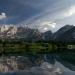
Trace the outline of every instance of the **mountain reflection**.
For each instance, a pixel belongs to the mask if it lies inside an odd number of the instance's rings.
[[[66,61],[61,59],[61,57],[55,54],[44,54],[40,55],[33,55],[19,56],[1,57],[0,60],[0,75],[43,75],[41,74],[46,75],[75,75],[75,66],[69,63],[70,62],[66,62]]]

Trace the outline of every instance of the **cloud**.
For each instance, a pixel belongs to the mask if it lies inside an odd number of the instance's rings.
[[[7,17],[6,14],[7,13],[1,13],[0,18],[0,20],[5,19]]]
[[[75,6],[71,6],[67,12],[63,14],[66,16],[64,17],[69,17],[75,14]]]
[[[47,22],[43,22],[42,25],[45,26],[49,26],[53,28],[55,28],[56,23],[45,21]]]
[[[41,30],[45,32],[46,31],[54,29],[56,27],[56,23],[47,21],[43,22],[42,22],[39,27],[39,30]]]
[[[73,19],[75,19],[75,16],[73,16],[75,13],[75,1],[73,0],[61,0],[63,1],[57,0],[59,1],[53,0],[47,0],[45,3],[45,0],[43,2],[43,6],[41,2],[40,5],[36,2],[36,0],[35,1],[35,4],[34,1],[31,5],[33,8],[34,6],[34,10],[35,8],[38,12],[34,14],[36,15],[33,15],[27,19],[22,21],[20,24],[27,24],[27,25],[32,27],[30,28],[36,28],[43,32],[50,30],[52,30],[52,32],[55,32],[56,31],[63,26],[67,24],[73,24],[73,21],[75,20],[72,20]],[[50,1],[52,2],[49,2]],[[75,25],[75,22],[74,23]],[[71,20],[70,19],[71,18]]]

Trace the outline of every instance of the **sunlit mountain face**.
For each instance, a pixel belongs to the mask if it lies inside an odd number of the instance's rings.
[[[0,0],[0,24],[10,24],[19,25],[17,24],[22,25],[27,25],[31,28],[35,28],[38,29],[42,32],[49,31],[47,30],[52,30],[54,32],[60,28],[67,24],[74,25],[75,25],[75,20],[74,22],[75,16],[75,1],[73,0]]]

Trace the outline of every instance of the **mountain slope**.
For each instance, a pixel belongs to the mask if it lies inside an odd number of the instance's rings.
[[[40,32],[36,29],[31,29],[27,27],[18,26],[10,25],[2,25],[4,26],[0,26],[0,38],[10,38],[14,39],[12,38],[16,39],[14,38],[19,39],[23,39],[36,41],[34,40],[40,40],[42,37],[42,33]]]
[[[40,32],[36,29],[31,29],[27,27],[18,26],[10,25],[2,25],[4,26],[0,26],[0,38],[6,38],[19,39],[25,39],[27,41],[37,41],[41,40],[48,41],[52,40],[55,41],[68,42],[70,42],[75,41],[75,26],[71,25],[66,25],[58,30],[57,32],[53,33],[51,31],[43,32],[45,33]]]
[[[75,26],[65,25],[67,26],[65,26],[61,28],[56,32],[53,34],[53,40],[58,41],[60,41],[64,42],[62,41],[67,42],[71,42],[75,40]]]

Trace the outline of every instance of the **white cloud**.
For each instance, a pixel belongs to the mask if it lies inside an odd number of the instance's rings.
[[[7,17],[6,14],[7,13],[1,13],[0,18],[0,20],[5,19]]]
[[[42,25],[45,26],[49,26],[53,28],[55,28],[56,23],[45,21],[47,22],[43,22]]]
[[[66,17],[69,17],[75,14],[75,6],[71,6],[69,9],[69,11],[68,9],[66,13],[64,13],[65,18]]]
[[[44,31],[47,31],[49,29],[46,27],[45,26]]]
[[[47,21],[40,23],[39,29],[45,32],[46,31],[54,29],[56,27],[56,23],[51,22]]]

